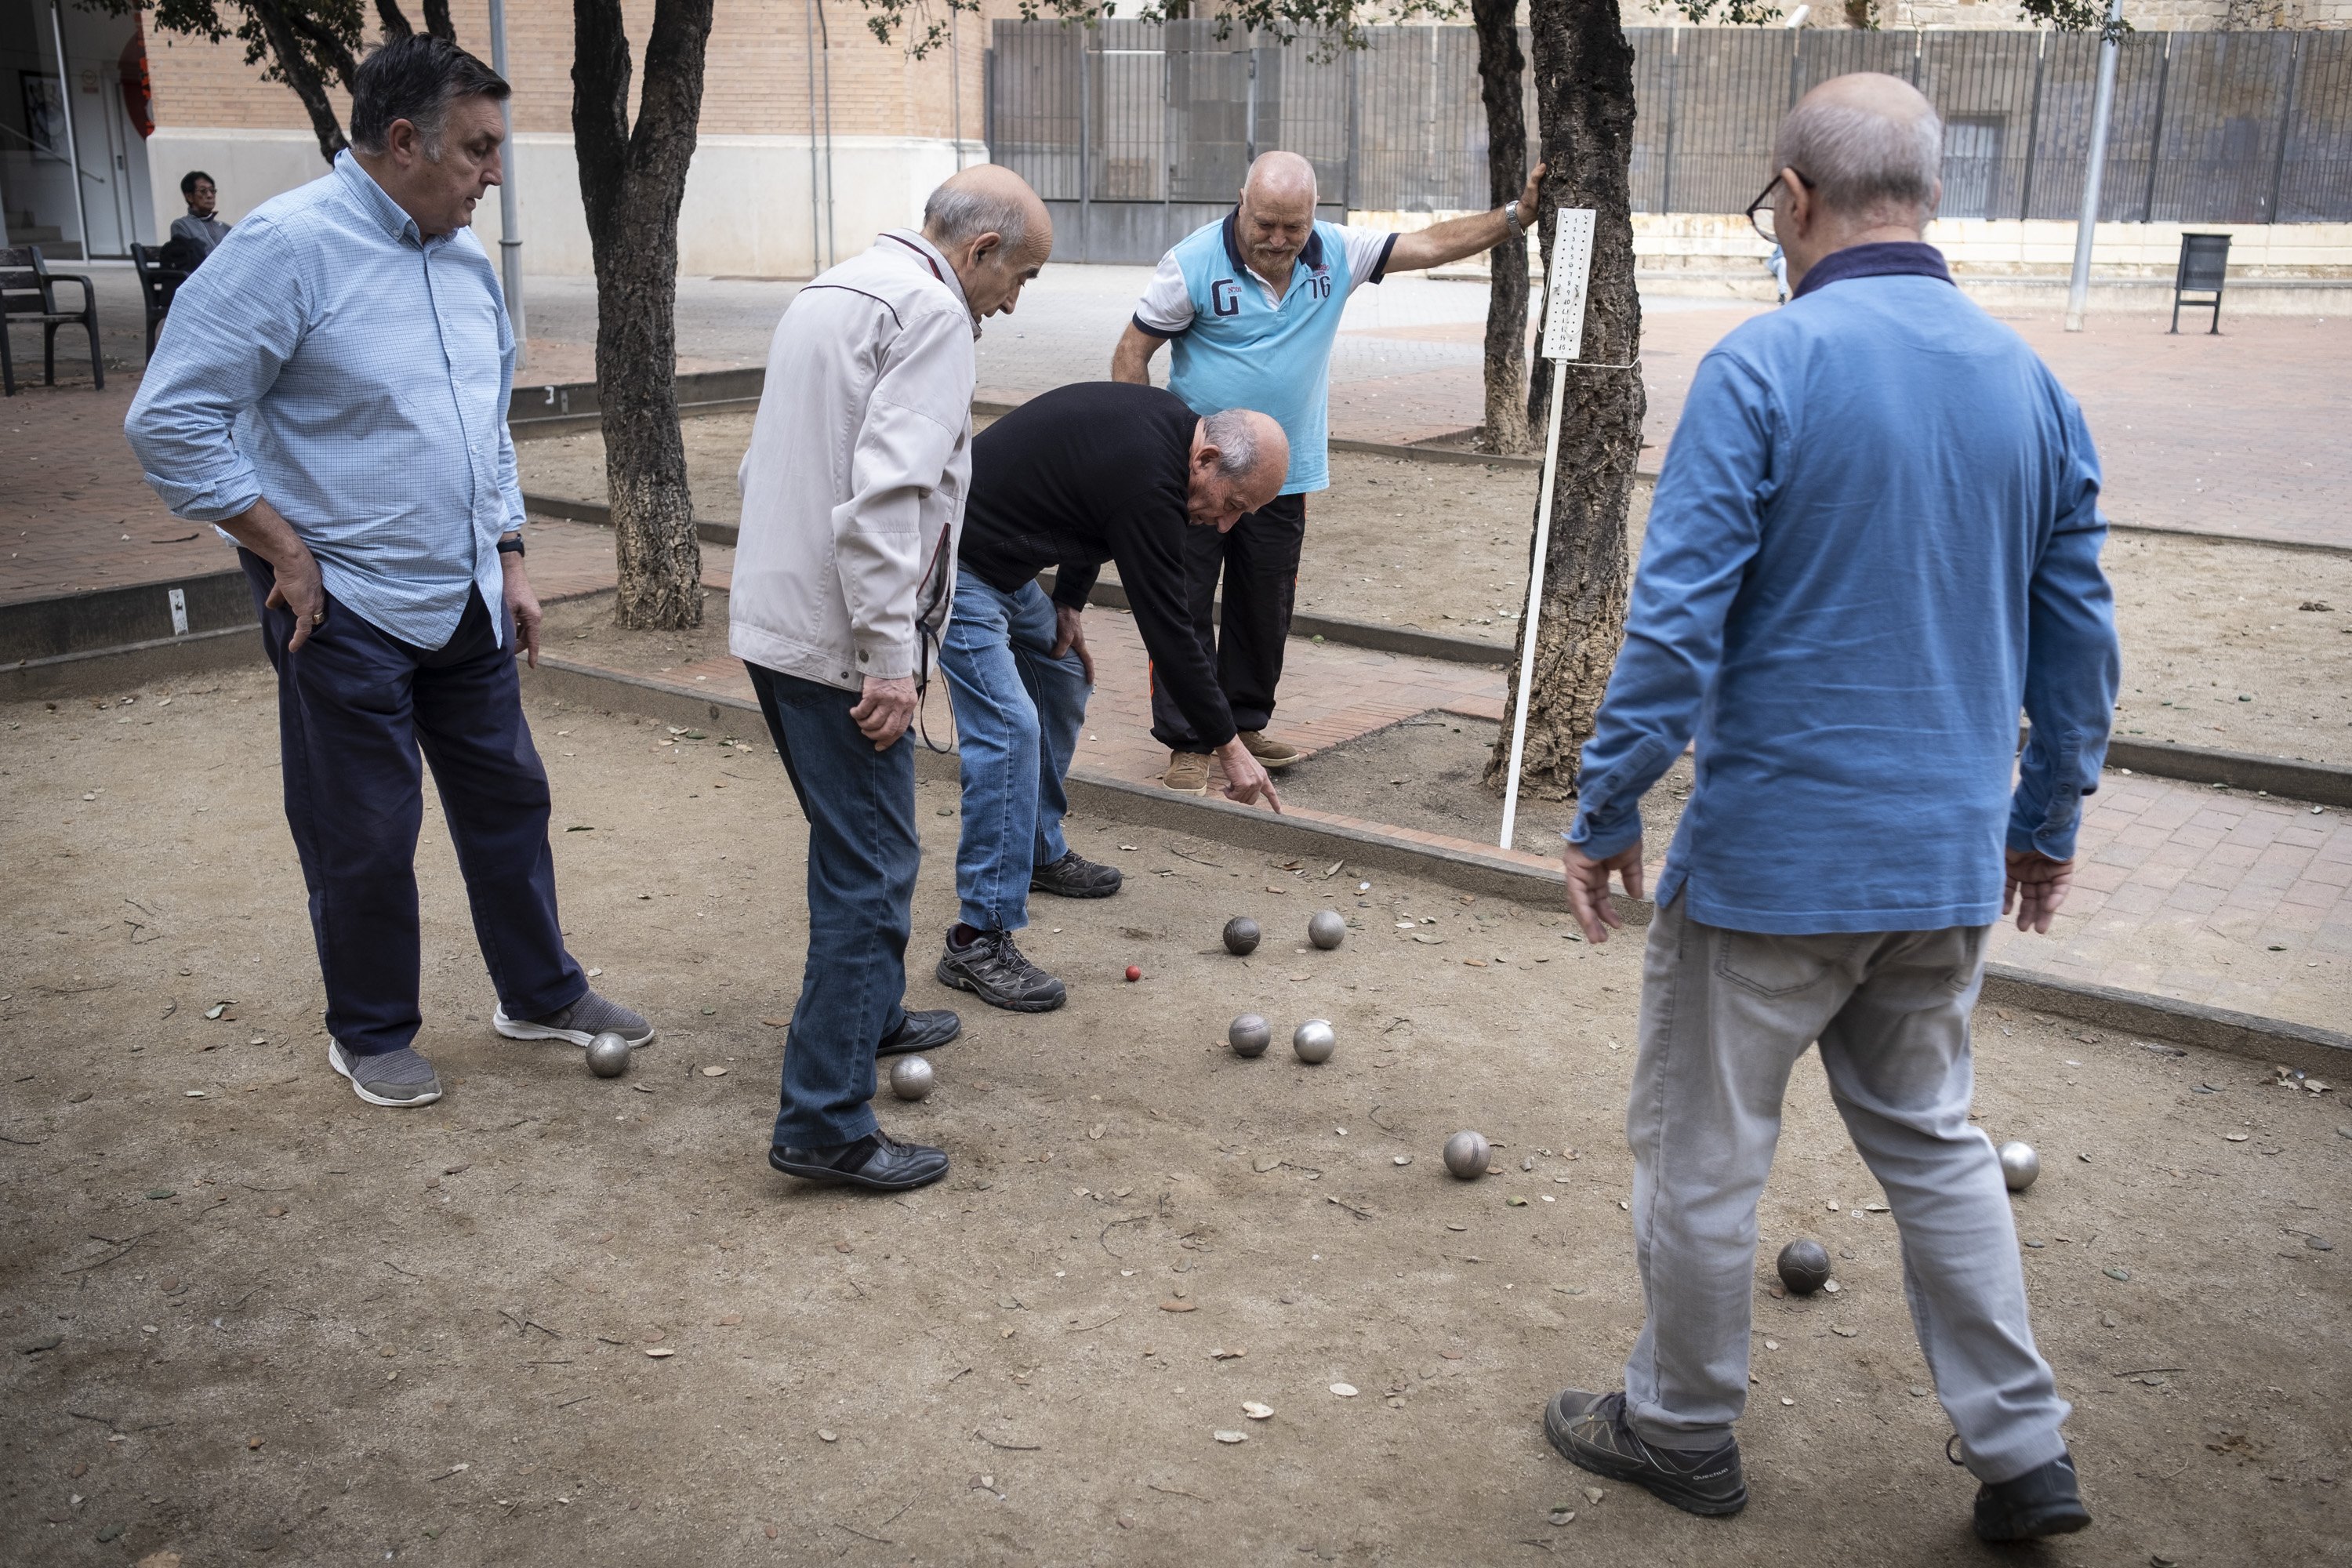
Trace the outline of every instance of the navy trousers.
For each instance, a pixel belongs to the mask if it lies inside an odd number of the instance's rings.
[[[326,1027],[354,1056],[404,1048],[420,1029],[421,941],[414,856],[423,812],[421,759],[430,763],[467,891],[477,937],[501,1006],[509,1017],[538,1018],[561,1011],[587,992],[586,978],[562,944],[549,841],[550,788],[521,710],[511,637],[501,647],[488,607],[476,593],[446,646],[429,651],[394,637],[330,596],[325,618],[298,652],[286,649],[295,624],[291,611],[266,605],[275,574],[257,555],[239,550],[260,616],[266,652],[278,674],[285,808],[304,877],[327,998]]]
[[[773,1142],[799,1149],[851,1142],[875,1131],[876,1049],[904,1020],[905,957],[920,847],[915,819],[915,740],[911,732],[879,752],[848,717],[860,694],[746,663],[749,674],[808,826],[806,891],[810,922],[802,990],[789,1023]]]
[[[1241,518],[1232,531],[1222,534],[1209,527],[1185,527],[1186,588],[1192,617],[1204,649],[1212,655],[1236,727],[1243,731],[1265,730],[1274,712],[1293,613],[1306,522],[1305,494],[1287,494]],[[1200,752],[1209,751],[1177,705],[1155,679],[1152,693],[1153,738],[1172,751]],[[1222,611],[1214,608],[1221,575],[1223,580]]]

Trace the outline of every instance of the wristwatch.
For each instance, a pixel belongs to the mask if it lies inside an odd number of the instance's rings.
[[[502,554],[509,553],[522,556],[527,554],[523,539],[519,534],[511,538],[501,538],[497,542],[496,548],[497,552]]]
[[[1519,215],[1519,201],[1515,198],[1504,205],[1502,212],[1514,236],[1523,237],[1527,231]]]

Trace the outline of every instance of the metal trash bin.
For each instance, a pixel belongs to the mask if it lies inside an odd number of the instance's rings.
[[[2178,334],[2179,312],[2184,303],[2195,309],[2210,306],[2213,313],[2209,335],[2217,335],[2231,237],[2228,234],[2183,233],[2176,278],[2171,334]],[[2186,299],[2190,294],[2210,295],[2210,298]]]

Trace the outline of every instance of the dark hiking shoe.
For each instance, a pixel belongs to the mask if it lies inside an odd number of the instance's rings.
[[[779,1145],[771,1147],[768,1163],[779,1172],[819,1184],[860,1186],[877,1191],[905,1191],[940,1180],[949,1171],[948,1155],[936,1146],[898,1142],[878,1130],[847,1144],[805,1149]]]
[[[899,1027],[877,1046],[877,1058],[929,1050],[953,1041],[961,1035],[961,1021],[957,1013],[948,1009],[906,1011]]]
[[[1059,1008],[1067,998],[1063,983],[1034,965],[1020,952],[1009,931],[982,931],[969,946],[957,947],[950,933],[935,973],[940,984],[974,994],[988,1005],[1017,1012],[1044,1012]]]
[[[411,1047],[371,1055],[351,1053],[331,1037],[328,1057],[331,1068],[350,1081],[358,1098],[370,1104],[388,1108],[415,1108],[438,1101],[443,1091],[435,1070],[425,1058]]]
[[[2078,1531],[2093,1522],[2080,1497],[2077,1475],[2070,1453],[2005,1482],[1981,1484],[1974,1504],[1974,1532],[1988,1542],[2017,1542]]]
[[[1724,1516],[1740,1511],[1748,1500],[1736,1439],[1705,1451],[1667,1449],[1648,1445],[1626,1426],[1623,1394],[1596,1394],[1570,1388],[1555,1396],[1544,1411],[1545,1434],[1556,1450],[1574,1464],[1594,1473],[1643,1487],[1664,1501],[1699,1516]]]
[[[1109,897],[1120,889],[1124,875],[1117,868],[1087,861],[1073,848],[1053,862],[1033,868],[1031,890],[1072,899],[1095,899]]]
[[[520,1040],[560,1040],[585,1047],[597,1034],[609,1031],[622,1034],[635,1048],[651,1043],[656,1034],[650,1022],[630,1010],[598,995],[593,989],[562,1011],[539,1019],[515,1019],[507,1015],[502,1006],[494,1013],[494,1027],[502,1037]]]

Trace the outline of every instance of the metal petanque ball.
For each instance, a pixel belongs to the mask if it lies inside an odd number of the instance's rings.
[[[1787,1244],[1779,1254],[1776,1266],[1780,1279],[1790,1291],[1800,1296],[1808,1296],[1821,1289],[1830,1279],[1832,1269],[1828,1252],[1820,1242],[1808,1238],[1800,1238]]]
[[[613,1078],[625,1074],[632,1063],[633,1049],[629,1041],[618,1032],[606,1031],[595,1035],[585,1048],[585,1061],[593,1074],[600,1078]]]
[[[1345,939],[1347,929],[1344,918],[1335,910],[1326,909],[1316,913],[1310,920],[1308,926],[1309,940],[1316,948],[1323,950],[1337,949]]]
[[[926,1058],[917,1055],[902,1055],[893,1062],[888,1074],[889,1086],[898,1100],[913,1101],[927,1098],[934,1087],[935,1079],[933,1068]]]
[[[1248,1012],[1234,1018],[1229,1027],[1229,1042],[1235,1055],[1244,1058],[1255,1058],[1264,1055],[1271,1043],[1271,1027],[1265,1016]]]
[[[1491,1150],[1487,1140],[1477,1131],[1465,1130],[1457,1132],[1448,1139],[1444,1147],[1443,1156],[1445,1166],[1452,1175],[1463,1181],[1475,1181],[1487,1173],[1491,1161]]]
[[[1299,1060],[1310,1064],[1319,1064],[1328,1060],[1336,1047],[1336,1033],[1328,1020],[1309,1019],[1300,1024],[1295,1031],[1293,1040],[1294,1049]]]
[[[1228,952],[1239,956],[1244,956],[1254,952],[1262,938],[1258,923],[1247,917],[1238,916],[1228,921],[1223,931],[1223,942]]]
[[[2032,1146],[2021,1141],[2012,1141],[2000,1146],[1998,1156],[2006,1185],[2011,1192],[2022,1192],[2032,1186],[2039,1175],[2041,1165],[2038,1153]]]

